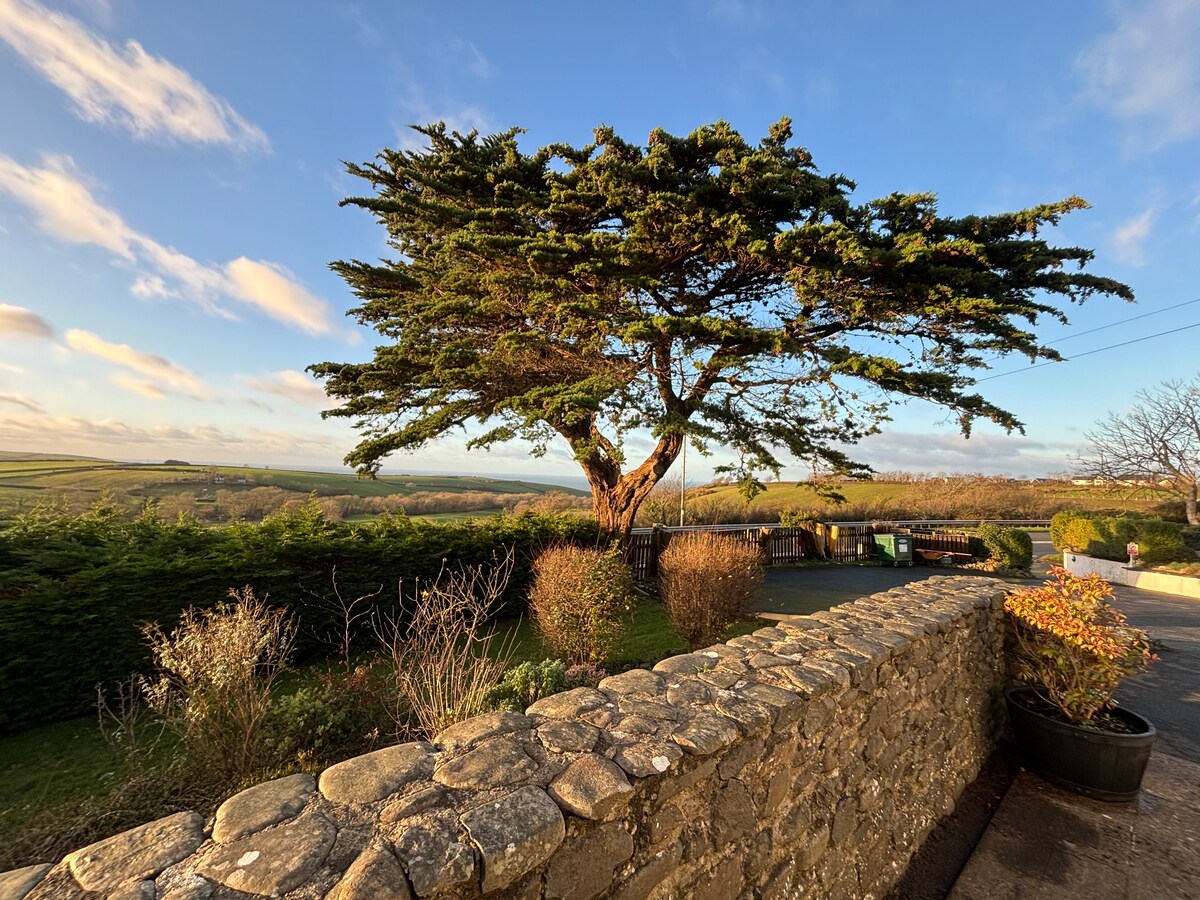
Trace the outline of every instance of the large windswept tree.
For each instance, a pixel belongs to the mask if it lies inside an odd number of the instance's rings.
[[[357,260],[332,264],[362,302],[352,313],[387,339],[369,363],[312,365],[340,406],[326,414],[354,418],[364,437],[346,461],[373,474],[384,457],[474,424],[473,448],[522,437],[539,453],[561,436],[588,478],[599,523],[613,533],[626,533],[642,500],[677,458],[685,440],[724,446],[738,454],[740,476],[778,468],[781,452],[844,474],[865,471],[836,448],[875,431],[891,394],[926,398],[951,410],[965,433],[980,418],[1018,429],[1016,418],[972,391],[971,372],[999,353],[1057,359],[1029,330],[1043,315],[1066,321],[1052,296],[1078,301],[1097,293],[1132,297],[1125,284],[1081,272],[1092,251],[1046,244],[1038,230],[1086,204],[1076,197],[1014,213],[942,218],[931,194],[901,195],[855,204],[847,177],[821,175],[782,119],[756,147],[722,121],[680,138],[656,129],[642,148],[601,127],[590,146],[551,145],[529,155],[518,148],[518,129],[491,136],[448,132],[442,125],[419,129],[430,141],[425,152],[384,150],[373,163],[347,166],[374,191],[342,202],[369,210],[386,229],[397,257],[377,265]],[[652,445],[643,460],[627,458],[631,433],[649,434]]]

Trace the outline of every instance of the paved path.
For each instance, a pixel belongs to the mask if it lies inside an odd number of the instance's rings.
[[[1160,660],[1149,672],[1126,683],[1118,694],[1119,701],[1143,714],[1155,724],[1158,735],[1139,801],[1131,803],[1102,803],[1059,790],[1026,771],[1018,775],[950,895],[950,900],[1170,900],[1200,898],[1200,602],[1118,586],[1115,590],[1119,606],[1160,645]]]
[[[986,573],[958,568],[944,568],[929,566],[896,567],[881,566],[836,565],[792,568],[776,567],[768,569],[764,586],[754,608],[768,618],[790,615],[802,615],[936,575],[980,575]],[[1016,583],[1026,583],[1011,578]]]

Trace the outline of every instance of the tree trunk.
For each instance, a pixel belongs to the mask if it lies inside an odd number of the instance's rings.
[[[590,458],[580,461],[592,490],[593,510],[602,532],[625,543],[633,527],[637,511],[648,494],[669,469],[682,448],[682,435],[672,434],[661,438],[653,451],[642,464],[635,469],[622,475],[614,465],[606,460]]]
[[[1197,503],[1198,485],[1194,481],[1190,486],[1189,490],[1185,497],[1185,508],[1187,521],[1191,525],[1200,525],[1200,518],[1197,511]]]

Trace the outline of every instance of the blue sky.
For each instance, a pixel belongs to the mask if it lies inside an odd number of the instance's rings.
[[[820,169],[855,179],[860,200],[897,191],[935,191],[945,213],[996,212],[1082,194],[1094,208],[1070,216],[1051,238],[1096,249],[1092,271],[1129,282],[1139,303],[1099,300],[1071,311],[1070,327],[1045,322],[1039,333],[1069,356],[1199,323],[1200,299],[1200,4],[1186,0],[1100,3],[822,2],[786,5],[737,0],[666,3],[549,4],[277,2],[180,4],[130,0],[0,0],[0,447],[128,458],[335,466],[356,440],[347,423],[321,421],[322,391],[302,370],[314,361],[366,359],[375,337],[343,316],[355,299],[326,266],[331,259],[387,255],[383,232],[360,210],[337,207],[338,199],[361,190],[339,162],[368,160],[384,146],[415,146],[406,124],[443,120],[459,129],[525,127],[527,148],[557,141],[585,144],[599,123],[640,141],[657,125],[679,134],[723,117],[754,141],[784,114]],[[1031,475],[1063,469],[1088,427],[1108,410],[1128,407],[1138,389],[1200,371],[1197,327],[1035,370],[1023,359],[999,360],[981,390],[1027,423],[1024,438],[983,426],[964,442],[936,408],[916,401],[897,408],[886,432],[859,446],[856,456],[882,470],[979,471]],[[393,458],[388,469],[576,474],[565,452],[532,461],[521,444],[469,455],[450,437],[421,454]]]

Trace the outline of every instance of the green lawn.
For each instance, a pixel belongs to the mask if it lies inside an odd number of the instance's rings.
[[[652,666],[658,660],[688,651],[688,646],[671,631],[664,610],[658,602],[645,601],[639,604],[632,617],[626,635],[613,659],[606,667],[613,672],[640,665]],[[501,641],[512,635],[513,647],[512,663],[538,662],[553,655],[542,644],[530,619],[523,619],[501,626]],[[726,637],[746,634],[772,623],[752,617],[732,625]]]
[[[115,790],[126,774],[122,757],[101,735],[95,716],[36,727],[19,735],[0,738],[0,871],[22,863],[20,858],[10,858],[8,849],[14,838],[25,837],[26,830],[43,830],[49,828],[60,813]]]

